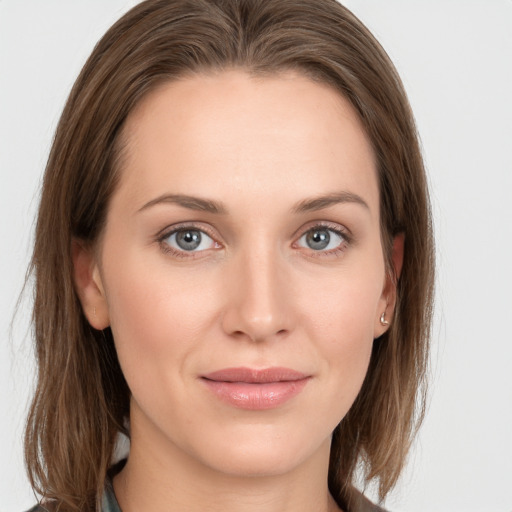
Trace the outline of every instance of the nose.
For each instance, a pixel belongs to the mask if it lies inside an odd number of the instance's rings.
[[[292,323],[291,284],[287,277],[283,262],[279,260],[276,252],[269,249],[261,249],[257,251],[249,251],[234,258],[225,282],[226,290],[226,301],[222,322],[224,331],[231,336],[256,342],[260,342],[283,336],[292,331]]]

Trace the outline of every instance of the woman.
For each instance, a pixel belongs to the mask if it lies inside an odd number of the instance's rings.
[[[149,0],[132,9],[105,34],[81,72],[60,120],[44,179],[32,266],[36,281],[34,316],[39,377],[26,431],[26,459],[32,486],[43,496],[41,508],[64,510],[287,510],[346,511],[377,510],[352,486],[356,473],[378,482],[381,500],[395,484],[421,416],[432,302],[433,250],[428,194],[414,123],[400,80],[380,45],[352,14],[333,0]],[[130,437],[129,457],[111,465],[119,432]]]

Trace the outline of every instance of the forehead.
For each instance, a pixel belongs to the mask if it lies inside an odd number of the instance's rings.
[[[333,88],[291,71],[268,77],[255,77],[239,69],[215,73],[194,75],[163,84],[145,97],[129,116],[123,134],[125,151],[121,173],[120,188],[137,203],[166,192],[179,193],[193,193],[200,196],[225,195],[227,189],[242,196],[248,188],[253,198],[279,197],[281,201],[300,199],[301,195],[324,194],[342,189],[363,195],[368,203],[378,205],[378,191],[373,151],[357,114],[348,101]]]

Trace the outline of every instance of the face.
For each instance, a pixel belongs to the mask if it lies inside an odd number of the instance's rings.
[[[374,339],[385,331],[378,318],[389,305],[390,285],[386,277],[379,227],[379,195],[374,154],[353,108],[335,90],[291,72],[270,78],[253,78],[241,70],[189,77],[160,87],[143,100],[129,118],[124,131],[126,146],[119,185],[112,198],[101,243],[94,256],[78,251],[75,256],[77,281],[86,314],[95,328],[111,326],[121,366],[132,393],[131,406],[132,451],[140,447],[157,459],[180,458],[223,473],[253,475],[284,473],[328,451],[331,433],[353,403],[365,377]]]

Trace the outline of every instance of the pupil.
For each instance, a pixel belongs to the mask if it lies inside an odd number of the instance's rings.
[[[328,246],[330,241],[330,236],[328,230],[315,230],[308,233],[307,238],[308,245],[313,249],[317,250],[321,250]]]
[[[191,231],[189,230],[187,231],[178,232],[176,236],[176,241],[178,245],[181,249],[189,251],[195,249],[200,245],[201,241],[201,235],[199,231]]]

